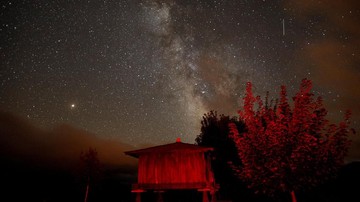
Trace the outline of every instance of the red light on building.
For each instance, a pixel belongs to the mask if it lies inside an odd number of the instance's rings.
[[[208,195],[210,192],[212,200],[215,200],[215,193],[219,186],[215,184],[214,176],[211,168],[210,153],[214,148],[204,147],[192,144],[182,143],[178,137],[175,143],[163,145],[137,150],[125,152],[125,154],[132,156],[139,159],[138,168],[138,182],[132,186],[132,191],[137,193],[136,201],[141,202],[140,196],[141,192],[149,191],[149,190],[161,193],[166,190],[187,189],[194,189],[203,192],[203,202],[208,202]]]

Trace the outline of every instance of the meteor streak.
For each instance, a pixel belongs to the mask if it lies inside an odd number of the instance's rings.
[[[283,36],[285,36],[285,22],[283,18],[282,22],[283,32]]]

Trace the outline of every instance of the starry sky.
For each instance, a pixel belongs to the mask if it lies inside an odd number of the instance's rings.
[[[241,105],[246,82],[253,82],[255,93],[262,96],[269,90],[271,97],[276,97],[282,84],[287,85],[289,97],[294,96],[303,77],[313,80],[315,95],[322,95],[329,112],[329,118],[337,122],[347,108],[353,111],[353,127],[359,128],[360,114],[360,6],[357,0],[302,1],[290,0],[156,0],[60,1],[48,0],[26,1],[4,1],[0,2],[0,110],[10,112],[26,119],[41,128],[50,128],[66,123],[93,133],[102,138],[118,140],[132,145],[168,143],[180,136],[184,142],[193,143],[195,138],[200,132],[200,123],[202,115],[210,110],[234,116]],[[359,149],[353,149],[354,158],[360,158]],[[355,138],[354,148],[360,147],[359,138]]]

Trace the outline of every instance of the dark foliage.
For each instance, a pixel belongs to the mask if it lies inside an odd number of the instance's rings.
[[[238,197],[244,197],[244,193],[240,194],[239,187],[242,187],[241,181],[235,176],[229,162],[233,162],[234,164],[239,165],[240,161],[238,157],[237,152],[235,145],[233,141],[229,135],[229,123],[234,123],[237,127],[239,131],[242,131],[244,127],[242,123],[238,121],[237,117],[231,117],[223,115],[218,116],[217,111],[211,111],[206,114],[205,113],[201,122],[201,134],[197,136],[195,140],[198,145],[202,146],[206,146],[213,147],[214,149],[212,161],[212,167],[215,177],[216,183],[220,184],[219,198],[224,199],[234,199]]]

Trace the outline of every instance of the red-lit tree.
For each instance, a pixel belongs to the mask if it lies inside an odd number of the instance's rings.
[[[311,187],[318,185],[334,175],[343,164],[351,142],[348,138],[350,112],[346,112],[344,120],[338,125],[332,124],[325,118],[327,111],[323,105],[321,97],[314,99],[311,92],[312,84],[310,80],[304,79],[301,84],[300,90],[293,99],[293,107],[292,110],[287,99],[285,86],[282,85],[279,102],[275,108],[271,108],[264,106],[260,97],[255,97],[252,92],[252,87],[251,83],[247,83],[246,94],[243,109],[239,111],[239,119],[246,124],[246,131],[241,133],[238,132],[237,128],[234,124],[230,124],[230,133],[236,145],[239,156],[242,162],[242,166],[234,166],[234,169],[240,178],[247,182],[251,188],[261,193],[273,196],[277,194],[287,192],[291,194],[292,201],[296,201],[295,192],[304,190]]]

